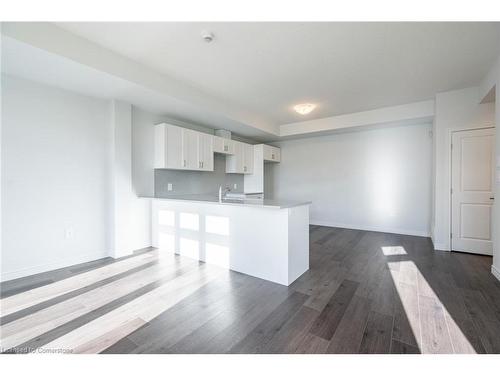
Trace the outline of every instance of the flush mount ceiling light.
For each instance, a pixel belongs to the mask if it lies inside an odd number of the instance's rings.
[[[302,115],[306,115],[313,111],[316,107],[316,104],[308,103],[302,103],[294,106],[293,109],[298,113]]]

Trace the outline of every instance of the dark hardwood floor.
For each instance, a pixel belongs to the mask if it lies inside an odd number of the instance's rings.
[[[26,348],[61,348],[76,352],[126,353],[444,353],[500,353],[500,284],[491,273],[491,257],[434,251],[429,238],[315,226],[310,227],[310,269],[289,287],[283,286],[172,255],[160,256],[157,250],[141,252],[127,259],[115,261],[107,259],[2,284],[2,350],[22,352]]]

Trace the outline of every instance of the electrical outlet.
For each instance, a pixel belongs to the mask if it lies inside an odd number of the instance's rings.
[[[238,187],[239,186],[235,183],[233,186],[234,189],[236,190]]]
[[[172,191],[173,190],[173,186],[172,183],[168,183],[167,188],[168,191]]]
[[[74,236],[74,232],[73,228],[66,228],[64,233],[65,237],[65,239],[72,239]]]

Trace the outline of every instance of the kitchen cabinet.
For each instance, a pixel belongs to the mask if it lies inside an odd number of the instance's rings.
[[[268,168],[272,168],[272,164],[279,163],[281,159],[280,150],[279,148],[263,144],[258,144],[253,146],[253,157],[252,174],[244,174],[244,193],[266,193],[264,190],[265,168],[265,164],[268,164]]]
[[[214,171],[213,153],[213,136],[209,134],[199,132],[189,129],[167,124],[160,124],[155,126],[155,168],[191,170]]]
[[[166,126],[165,124],[155,125],[155,159],[154,168],[161,168],[180,169],[184,168],[183,143],[183,128],[172,126]]]
[[[168,169],[210,171],[214,171],[214,153],[226,154],[226,173],[232,173],[245,174],[247,179],[254,173],[258,178],[263,172],[263,161],[276,162],[281,162],[280,148],[262,144],[253,145],[173,125],[163,123],[155,126],[155,162],[154,167],[160,169]],[[259,177],[258,186],[262,185]]]
[[[233,155],[226,156],[226,173],[243,173],[244,160],[244,156],[243,143],[235,141],[233,144]]]
[[[254,165],[254,146],[252,145],[247,144],[243,143],[244,155],[244,160],[243,173],[247,174],[251,174],[253,173]]]
[[[202,133],[198,133],[198,166],[200,170],[207,171],[214,171],[214,156],[213,139],[212,135]]]
[[[264,161],[276,162],[280,162],[281,157],[280,153],[280,149],[276,147],[267,145],[263,145],[263,155]]]
[[[234,173],[249,174],[253,173],[253,145],[251,145],[236,141],[234,141],[234,154],[226,156],[226,173]]]
[[[183,165],[184,168],[191,170],[200,168],[198,153],[199,152],[198,145],[198,135],[195,131],[188,129],[183,129],[182,132],[183,136],[182,141]]]
[[[213,136],[213,146],[214,152],[224,154],[228,154],[230,155],[234,154],[234,143],[235,142],[230,139],[225,138],[217,136]]]

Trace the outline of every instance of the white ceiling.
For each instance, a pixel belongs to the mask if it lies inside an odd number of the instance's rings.
[[[131,103],[151,112],[164,115],[177,120],[199,124],[214,128],[225,128],[243,136],[251,137],[258,140],[273,139],[268,134],[257,129],[237,122],[214,112],[208,111],[196,106],[139,85],[50,52],[32,46],[9,37],[2,36],[2,64],[1,69],[3,73],[58,87],[83,94],[88,96],[106,99],[117,99]]]
[[[259,113],[277,125],[430,99],[438,92],[477,85],[500,53],[500,23],[59,23],[58,26],[176,79],[183,81],[222,100],[227,100]],[[319,108],[306,117],[294,113],[290,106],[304,101],[318,103]],[[211,30],[215,35],[214,43],[206,44],[200,37],[201,30]]]

